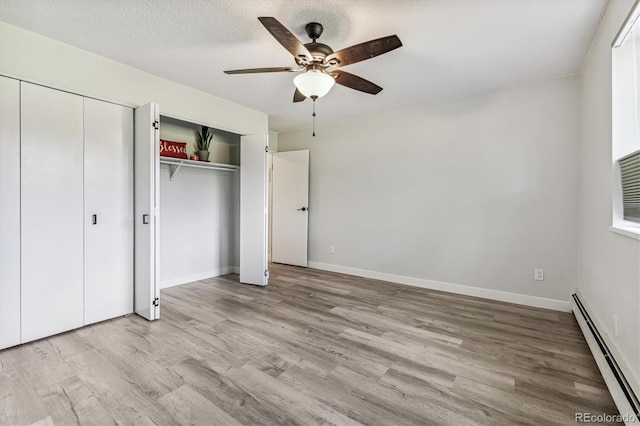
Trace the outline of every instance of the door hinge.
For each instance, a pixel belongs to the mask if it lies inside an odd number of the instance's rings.
[[[159,306],[159,298],[155,298],[152,303],[154,307],[155,305],[156,307]]]
[[[157,130],[158,128],[159,130],[159,123],[157,120],[152,123],[152,127]]]
[[[268,154],[269,148],[267,145],[265,148],[265,152],[267,152]]]
[[[269,271],[267,270],[264,271],[264,276],[268,278],[269,276]]]

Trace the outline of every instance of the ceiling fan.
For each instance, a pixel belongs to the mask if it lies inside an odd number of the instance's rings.
[[[331,88],[336,83],[349,88],[374,95],[381,91],[383,88],[363,78],[342,70],[341,67],[363,61],[388,52],[402,46],[400,39],[395,35],[379,38],[348,47],[335,52],[328,45],[317,42],[323,31],[323,27],[320,23],[314,22],[308,23],[305,28],[307,35],[311,38],[312,42],[304,44],[283,25],[276,19],[272,17],[259,17],[258,19],[279,43],[294,56],[297,67],[284,67],[262,68],[231,70],[223,71],[227,74],[239,74],[281,72],[304,72],[293,79],[296,87],[292,102],[302,102],[308,97],[314,100],[327,94]]]

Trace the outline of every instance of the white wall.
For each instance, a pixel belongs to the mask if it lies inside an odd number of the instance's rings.
[[[611,43],[632,5],[632,1],[614,1],[610,2],[607,12],[584,64],[581,76],[582,112],[581,143],[580,248],[580,260],[578,290],[582,298],[586,302],[613,350],[617,359],[621,360],[634,377],[637,392],[640,372],[640,242],[627,236],[616,234],[609,230],[612,220],[612,131],[611,98],[612,94]],[[618,316],[619,336],[613,335],[613,314]]]
[[[268,115],[203,92],[159,77],[20,28],[0,22],[0,73],[44,84],[85,95],[121,103],[132,106],[139,106],[151,102],[160,104],[161,114],[182,118],[239,134],[265,134],[268,130]]]
[[[211,139],[209,161],[215,163],[239,165],[240,155],[240,144],[241,136],[239,135],[214,129],[212,129],[213,135]],[[201,130],[200,125],[170,118],[162,116],[160,120],[160,139],[186,143],[186,148],[188,156],[196,152],[195,147],[196,139],[195,132]]]
[[[168,165],[161,165],[160,184],[160,284],[162,288],[226,274],[238,270],[239,262],[239,198],[239,172],[182,167],[175,175],[173,181],[170,180],[170,169]],[[228,164],[239,164],[240,136],[215,129],[210,148],[210,161]],[[160,117],[160,139],[187,142],[187,151],[190,155],[194,150],[195,137],[194,131],[199,130],[199,125],[165,117]]]
[[[161,164],[160,181],[160,283],[162,288],[237,271],[239,263],[239,211],[237,202],[240,198],[239,189],[239,172],[224,171],[183,167],[176,174],[173,182],[169,180],[169,166]]]
[[[318,128],[314,139],[309,129],[279,134],[279,151],[310,149],[310,204],[309,259],[312,266],[364,275],[372,271],[381,273],[380,278],[566,310],[570,294],[576,285],[577,267],[578,167],[576,159],[579,124],[578,77],[566,77],[502,91],[455,100],[428,107],[407,109]],[[533,268],[544,268],[545,281],[533,281]],[[329,254],[329,245],[335,245],[336,254]],[[469,286],[455,287],[445,283]],[[556,303],[537,298],[553,299]]]

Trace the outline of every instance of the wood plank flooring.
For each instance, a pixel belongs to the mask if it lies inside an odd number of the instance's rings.
[[[175,425],[295,424],[456,425],[574,424],[574,412],[618,414],[573,315],[421,289],[309,269],[272,265],[270,283],[266,288],[238,284],[236,274],[166,289],[161,292],[161,320],[150,323],[136,315],[119,318],[0,352],[0,425],[142,424]]]

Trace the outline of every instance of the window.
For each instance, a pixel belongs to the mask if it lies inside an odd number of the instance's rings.
[[[640,239],[640,18],[640,2],[636,1],[629,15],[616,36],[612,45],[612,150],[614,174],[612,229]]]
[[[623,219],[626,220],[640,223],[640,150],[636,152],[620,159],[619,163],[621,178],[621,185],[623,200]]]

